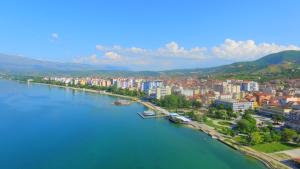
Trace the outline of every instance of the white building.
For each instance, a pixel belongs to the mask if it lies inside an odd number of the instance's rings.
[[[253,109],[254,105],[253,107],[253,102],[243,101],[239,101],[231,99],[223,99],[225,100],[218,99],[220,100],[215,100],[215,104],[220,105],[222,105],[227,108],[233,108],[231,109],[235,112],[241,111],[243,112],[248,109]]]
[[[165,96],[168,95],[172,94],[171,93],[171,88],[168,86],[163,87],[154,88],[147,90],[148,94],[147,92],[148,96],[149,96],[153,98],[160,99]]]
[[[248,81],[250,82],[243,82],[241,85],[241,90],[244,91],[249,91],[247,92],[254,91],[259,91],[259,87],[258,83],[253,81]]]

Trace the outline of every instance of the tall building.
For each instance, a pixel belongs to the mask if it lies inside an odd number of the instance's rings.
[[[244,91],[249,91],[247,92],[254,91],[258,91],[259,90],[259,86],[257,82],[251,81],[247,82],[243,82],[241,85],[241,90]]]
[[[142,91],[146,92],[151,89],[156,89],[154,88],[162,87],[164,86],[162,81],[158,80],[154,81],[147,81],[142,83]]]
[[[160,87],[154,88],[147,90],[148,94],[147,92],[148,96],[149,96],[153,98],[160,99],[165,96],[168,95],[172,94],[171,93],[171,88],[168,86],[164,86],[166,87]]]

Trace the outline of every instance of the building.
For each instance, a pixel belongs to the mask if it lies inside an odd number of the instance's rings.
[[[219,97],[220,100],[225,100],[232,99],[232,94],[220,94]]]
[[[240,93],[241,91],[241,86],[239,85],[233,84],[235,85],[230,86],[232,87],[231,92],[234,93]]]
[[[185,89],[181,87],[180,90],[180,92],[183,96],[188,97],[193,97],[194,95],[194,90],[190,89]]]
[[[151,97],[152,98],[160,99],[165,96],[168,95],[172,94],[171,93],[171,88],[168,86],[164,86],[166,87],[160,87],[154,88],[147,90],[147,95]]]
[[[145,92],[146,92],[151,89],[156,89],[154,88],[162,87],[164,86],[163,82],[159,80],[154,80],[156,81],[147,81],[142,83],[142,85],[141,90]]]
[[[216,99],[214,103],[218,105],[222,105],[226,108],[232,108],[233,111],[236,112],[242,111],[243,112],[248,109],[253,109],[254,106],[253,102],[244,101],[240,101],[232,99],[222,99],[224,100],[218,99],[217,101]]]
[[[300,110],[295,110],[293,111],[288,115],[286,120],[285,122],[285,126],[289,128],[291,128],[299,132],[300,132]]]
[[[258,83],[253,81],[248,81],[250,82],[245,82],[241,83],[241,90],[244,91],[250,92],[255,91],[259,91],[259,87]]]
[[[259,113],[267,116],[279,115],[288,116],[288,115],[292,110],[292,108],[291,107],[281,106],[265,105],[263,106],[259,109],[258,110]]]

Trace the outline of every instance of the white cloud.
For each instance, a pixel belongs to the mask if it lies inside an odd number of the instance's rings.
[[[53,33],[52,32],[51,37],[53,40],[58,40],[59,38],[59,37],[58,33]]]
[[[166,57],[173,57],[185,59],[200,60],[204,59],[205,58],[205,54],[207,51],[207,49],[203,47],[194,47],[190,49],[186,49],[177,43],[173,41],[174,42],[167,43],[165,46],[165,47],[159,49],[155,52],[157,56]]]
[[[118,61],[122,60],[123,57],[117,53],[113,52],[106,52],[105,55],[107,57],[111,60]]]
[[[59,35],[56,33],[52,33],[51,36],[52,38],[57,39],[59,38]]]
[[[135,47],[123,47],[119,45],[108,46],[102,45],[96,45],[97,53],[86,57],[81,57],[74,59],[75,62],[80,63],[103,64],[127,66],[132,69],[139,70],[155,70],[179,68],[186,68],[206,66],[213,66],[224,63],[239,61],[253,60],[269,54],[286,50],[300,50],[299,46],[291,45],[280,45],[273,43],[257,43],[253,40],[238,41],[230,39],[226,39],[223,43],[213,47],[200,47],[196,46],[191,48],[185,48],[174,41],[170,42],[159,48],[155,49],[150,49]]]
[[[166,43],[164,47],[152,50],[150,49],[141,48],[135,47],[126,48],[118,45],[110,46],[112,47],[100,45],[96,45],[96,49],[99,51],[104,52],[114,52],[131,57],[135,56],[136,57],[146,56],[149,57],[165,57],[169,58],[172,57],[190,59],[199,60],[204,58],[204,54],[206,50],[206,48],[195,47],[190,49],[186,49],[177,43],[173,41],[174,42]]]
[[[222,59],[227,59],[235,61],[241,61],[257,59],[258,58],[269,54],[278,52],[286,50],[300,50],[300,48],[294,45],[278,45],[274,43],[261,43],[257,44],[255,41],[251,40],[241,41],[237,41],[230,39],[226,39],[224,43],[218,46],[214,47],[213,47],[211,51],[213,55]]]

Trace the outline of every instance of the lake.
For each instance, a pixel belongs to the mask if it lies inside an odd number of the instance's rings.
[[[20,83],[14,81],[0,80],[0,169],[7,169],[131,169],[262,169],[266,168],[261,162],[246,156],[213,139],[201,132],[178,125],[173,124],[164,119],[142,119],[137,113],[148,109],[141,104],[135,103],[128,106],[115,106],[111,104],[118,98],[109,96],[43,85]]]

